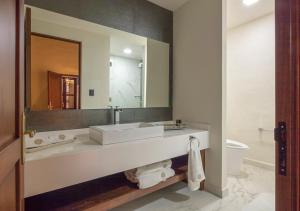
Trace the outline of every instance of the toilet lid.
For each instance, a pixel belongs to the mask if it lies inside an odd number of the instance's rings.
[[[249,149],[249,146],[245,145],[247,144],[240,143],[240,142],[228,139],[226,141],[226,147],[230,148],[239,149]]]

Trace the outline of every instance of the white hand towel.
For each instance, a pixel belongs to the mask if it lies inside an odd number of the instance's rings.
[[[151,173],[152,172],[153,172],[166,168],[171,168],[172,164],[172,161],[171,160],[167,160],[165,161],[164,161],[156,163],[141,167],[137,169],[136,176],[139,176]]]
[[[200,184],[204,179],[205,181],[205,176],[203,168],[202,159],[201,160],[200,150],[198,142],[199,141],[195,139],[191,139],[193,140],[190,140],[190,148],[188,162],[188,186],[191,191],[194,191],[199,190],[200,186]]]
[[[137,177],[138,181],[138,185],[140,189],[144,189],[152,187],[160,183],[161,182],[165,181],[169,178],[175,175],[175,171],[173,169],[169,168],[165,168],[165,169],[158,170],[151,173],[142,175]]]

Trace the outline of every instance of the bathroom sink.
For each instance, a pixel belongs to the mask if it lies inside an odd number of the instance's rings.
[[[90,138],[98,142],[103,145],[113,144],[132,141],[155,137],[159,137],[163,136],[164,131],[164,127],[160,125],[153,125],[146,123],[132,123],[130,124],[119,124],[115,125],[97,126],[92,126],[89,130]]]

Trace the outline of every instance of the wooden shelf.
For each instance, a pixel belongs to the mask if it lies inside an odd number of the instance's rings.
[[[82,200],[84,201],[79,201],[67,206],[61,208],[60,210],[68,211],[71,210],[92,210],[90,211],[108,210],[119,206],[126,203],[144,196],[164,188],[177,183],[186,179],[186,167],[176,170],[176,175],[168,179],[168,180],[150,188],[141,190],[131,185],[125,184],[122,186],[109,192],[104,193]]]
[[[168,179],[168,180],[148,189],[138,189],[137,185],[128,181],[123,174],[118,174],[92,181],[47,193],[25,199],[25,211],[62,211],[95,210],[99,211],[102,210],[108,210],[116,207],[154,192],[161,189],[177,183],[186,179],[186,166],[175,169],[176,175]]]

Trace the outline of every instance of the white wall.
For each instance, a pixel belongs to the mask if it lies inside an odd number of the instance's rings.
[[[275,125],[275,18],[273,13],[228,31],[227,56],[227,126],[228,138],[237,140],[251,146],[247,156],[248,158],[269,163],[274,165],[275,159],[275,144],[273,140],[273,129]],[[271,131],[260,133],[258,128],[263,128]]]
[[[222,197],[226,186],[226,178],[224,170],[223,137],[223,121],[224,117],[222,95],[225,89],[223,81],[223,62],[222,58],[223,34],[223,28],[222,17],[223,9],[221,0],[192,0],[179,9],[174,14],[174,100],[173,104],[174,108],[174,118],[179,119],[210,124],[210,148],[207,152],[206,157],[206,175],[207,179],[205,185],[207,190]]]
[[[68,27],[62,26],[57,24],[35,19],[32,19],[32,31],[35,32],[74,40],[82,42],[82,52],[81,75],[81,109],[91,109],[106,108],[109,104],[109,68],[110,46],[110,40],[109,36],[91,32]],[[89,89],[95,89],[95,96],[90,98],[89,94]]]

